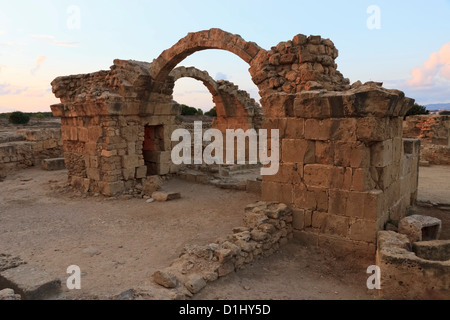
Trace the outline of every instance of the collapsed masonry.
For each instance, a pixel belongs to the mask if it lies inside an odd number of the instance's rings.
[[[450,116],[432,115],[417,115],[407,117],[403,125],[403,137],[408,138],[419,138],[421,141],[421,160],[427,161],[432,164],[439,165],[450,165]]]
[[[44,159],[61,157],[63,154],[63,143],[61,139],[61,132],[60,128],[48,128],[22,129],[12,133],[7,130],[0,132],[0,179],[8,175],[10,172],[32,166],[37,166],[41,164]]]
[[[158,174],[176,173],[179,168],[171,163],[169,155],[174,143],[170,141],[171,132],[178,127],[177,118],[179,111],[172,104],[174,77],[170,75],[174,68],[188,56],[198,51],[208,49],[220,49],[232,52],[249,64],[252,80],[258,86],[264,115],[263,128],[280,130],[280,169],[277,175],[263,177],[262,200],[283,202],[294,208],[294,235],[306,243],[326,245],[348,252],[359,252],[373,256],[375,252],[376,232],[382,229],[388,219],[398,220],[406,214],[406,207],[415,202],[417,185],[418,145],[413,141],[407,141],[405,153],[402,138],[402,118],[414,101],[405,97],[403,91],[383,89],[380,83],[352,84],[338,71],[335,61],[339,53],[330,40],[315,36],[296,35],[292,41],[282,42],[268,50],[218,28],[189,34],[163,53],[150,64],[142,62],[115,60],[111,70],[82,75],[59,77],[52,82],[53,92],[62,102],[51,107],[54,115],[61,118],[66,164],[72,185],[107,195],[113,195],[133,187],[146,177],[148,171],[142,149],[153,155],[155,165],[151,168]]]

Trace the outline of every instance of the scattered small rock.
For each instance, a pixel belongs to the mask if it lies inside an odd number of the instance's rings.
[[[84,248],[83,253],[87,254],[92,257],[96,255],[99,255],[101,253],[99,249],[93,247],[89,247],[85,249]]]
[[[151,198],[150,198],[146,200],[146,203],[151,203],[155,201],[155,199]]]
[[[21,300],[21,296],[19,294],[15,294],[14,290],[10,289],[3,289],[5,290],[0,290],[0,300]]]
[[[169,192],[171,193],[157,191],[152,193],[152,198],[156,200],[161,202],[168,201],[181,198],[181,197],[180,193]]]
[[[206,282],[201,275],[197,274],[194,274],[189,276],[187,281],[185,283],[186,288],[192,293],[195,294],[199,292],[206,286]]]
[[[175,288],[177,285],[178,281],[176,277],[176,276],[169,272],[160,270],[155,272],[152,276],[153,280],[158,284],[164,287],[169,288]]]

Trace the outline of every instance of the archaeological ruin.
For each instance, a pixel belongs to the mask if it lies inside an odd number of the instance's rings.
[[[52,82],[53,92],[62,102],[51,107],[54,117],[60,117],[65,160],[70,183],[85,192],[95,192],[110,196],[119,194],[140,184],[149,175],[176,174],[181,168],[171,162],[170,152],[174,144],[170,138],[173,131],[179,127],[179,108],[172,103],[174,82],[181,77],[191,77],[202,81],[212,94],[218,115],[215,126],[222,130],[229,128],[251,128],[280,129],[280,166],[277,175],[262,177],[261,200],[283,202],[292,209],[292,235],[305,244],[332,248],[338,253],[375,257],[377,231],[383,230],[388,220],[398,221],[406,215],[407,209],[416,201],[420,142],[412,139],[402,140],[403,118],[414,102],[400,91],[383,88],[381,82],[351,83],[338,71],[335,60],[339,54],[332,41],[316,36],[296,35],[291,41],[281,42],[268,51],[235,35],[216,28],[189,34],[150,63],[134,61],[115,60],[110,70],[87,74],[59,77]],[[207,74],[192,68],[176,67],[187,57],[199,50],[218,49],[229,51],[248,63],[251,77],[259,90],[262,115],[256,103],[227,82],[215,82]]]

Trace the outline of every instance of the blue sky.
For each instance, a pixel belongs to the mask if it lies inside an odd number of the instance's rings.
[[[383,1],[379,0],[331,1],[230,0],[226,1],[125,0],[52,0],[30,0],[8,1],[0,0],[0,113],[14,110],[29,111],[50,111],[49,105],[60,102],[51,94],[50,83],[57,76],[92,72],[109,68],[114,58],[151,61],[188,33],[215,27],[240,35],[246,40],[255,42],[265,49],[292,38],[295,34],[318,35],[331,39],[339,50],[338,69],[352,81],[383,81],[385,87],[399,89],[422,104],[450,102],[450,0],[416,1]],[[207,70],[212,77],[226,78],[258,99],[257,88],[251,81],[246,63],[232,53],[216,50],[205,50],[189,57],[180,64]],[[206,109],[213,107],[211,96],[201,83],[192,79],[180,79],[175,85],[174,98],[179,102]],[[379,29],[368,29],[367,22],[375,13],[367,9],[374,4],[379,10]]]

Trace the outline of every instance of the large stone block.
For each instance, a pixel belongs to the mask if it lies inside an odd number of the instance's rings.
[[[345,167],[360,168],[368,168],[370,165],[370,149],[366,147],[364,143],[358,142],[348,142],[336,141],[334,144],[334,165],[339,166]]]
[[[104,182],[100,183],[101,193],[107,196],[114,196],[124,191],[124,182],[122,181],[117,181],[115,182]]]
[[[307,119],[305,122],[305,138],[309,140],[333,140],[356,141],[356,119],[352,118],[341,118],[339,119],[325,119],[321,120],[317,119]]]
[[[145,178],[147,175],[147,166],[141,166],[134,169],[136,170],[135,175],[136,179],[138,179]]]
[[[137,155],[126,155],[122,157],[122,164],[123,168],[133,168],[133,169],[142,165],[143,160],[141,160],[141,157]]]
[[[303,230],[305,226],[305,210],[303,209],[295,209],[295,207],[292,211],[292,215],[293,219],[292,224],[293,228],[299,230]]]
[[[56,298],[61,290],[61,281],[38,267],[27,264],[24,264],[17,267],[5,270],[0,273],[0,288],[11,288],[17,293],[21,295],[23,300],[40,300]]]
[[[319,210],[326,211],[328,208],[328,188],[311,187],[307,187],[303,184],[294,186],[294,193],[293,197],[294,203],[297,207],[305,209],[314,210]]]
[[[322,164],[333,165],[334,163],[335,144],[334,142],[317,140],[316,142],[315,140],[316,145],[315,146],[315,160],[317,164]]]
[[[50,171],[61,170],[65,169],[65,159],[63,158],[55,158],[51,159],[44,159],[42,162],[42,169],[45,170]]]
[[[318,222],[316,222],[318,228],[319,228],[321,233],[333,235],[337,235],[342,237],[346,237],[349,232],[350,218],[348,217],[326,213],[319,213],[313,212],[313,228],[314,226],[314,214],[318,215]]]
[[[313,141],[301,139],[282,139],[282,161],[285,162],[302,163],[307,164],[315,162],[315,142]]]
[[[293,201],[293,185],[288,183],[281,183],[265,181],[263,179],[262,188],[262,201],[276,201],[288,204],[291,204]]]
[[[351,224],[349,234],[349,238],[353,240],[369,242],[370,243],[376,243],[376,236],[378,229],[376,221],[362,219],[358,219]]]
[[[432,217],[420,215],[413,215],[404,218],[399,222],[398,229],[399,233],[404,234],[407,236],[410,242],[424,241],[435,240],[439,239],[442,227],[442,223],[440,219]]]
[[[389,125],[389,118],[365,117],[363,118],[358,118],[356,125],[357,126],[356,133],[358,139],[365,142],[378,141],[384,141],[392,138]]]
[[[298,184],[301,182],[303,175],[303,168],[302,164],[280,163],[278,173],[274,175],[267,175],[264,177],[265,181],[282,183],[291,184]]]
[[[371,165],[375,167],[385,167],[389,165],[393,162],[393,141],[394,140],[391,139],[379,142],[378,142],[372,145],[370,150],[371,152]]]

